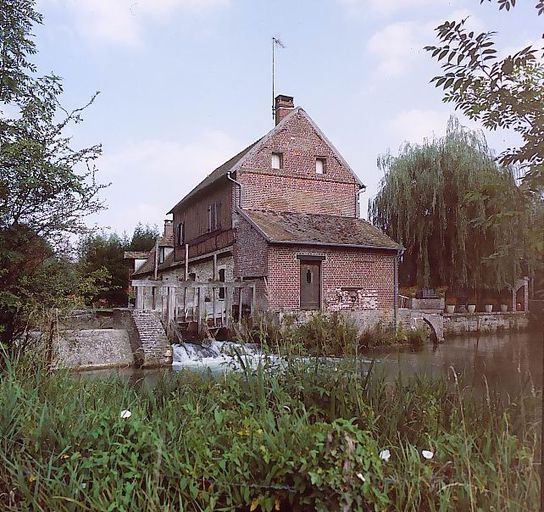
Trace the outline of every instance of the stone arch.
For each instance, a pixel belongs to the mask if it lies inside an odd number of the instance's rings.
[[[417,322],[415,323],[421,322],[425,323],[431,330],[431,337],[434,343],[440,343],[444,341],[443,316],[438,314],[430,314],[422,313],[412,318]]]

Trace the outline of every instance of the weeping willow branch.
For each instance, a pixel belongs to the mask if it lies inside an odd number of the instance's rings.
[[[482,134],[464,129],[454,117],[449,120],[446,136],[425,141],[422,145],[405,144],[397,158],[387,155],[379,157],[378,165],[384,172],[379,192],[369,206],[369,219],[393,238],[403,244],[406,250],[400,269],[401,284],[408,286],[443,286],[468,289],[501,289],[512,284],[516,277],[526,273],[531,261],[530,249],[531,221],[534,212],[531,198],[517,186],[512,170],[498,165]]]

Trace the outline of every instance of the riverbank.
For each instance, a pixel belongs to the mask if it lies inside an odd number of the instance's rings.
[[[538,474],[534,463],[538,458],[540,397],[527,390],[517,394],[479,396],[452,377],[439,379],[403,378],[392,385],[341,366],[322,365],[316,360],[310,365],[292,362],[281,371],[261,366],[257,371],[230,372],[218,380],[188,372],[159,376],[154,386],[130,385],[117,379],[92,381],[74,380],[68,372],[49,373],[24,362],[10,363],[0,380],[0,509],[8,511],[38,509],[59,511],[92,510],[213,510],[223,508],[231,510],[385,510],[525,510],[538,501]]]

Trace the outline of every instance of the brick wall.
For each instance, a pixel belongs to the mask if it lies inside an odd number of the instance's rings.
[[[280,175],[269,172],[252,171],[241,174],[238,179],[243,185],[242,205],[244,209],[260,209],[301,213],[310,213],[336,215],[350,217],[356,217],[358,213],[358,206],[356,202],[358,187],[355,183],[345,183],[321,179],[304,178],[297,176],[288,176],[284,173]]]
[[[261,277],[268,275],[268,246],[265,240],[249,222],[239,215],[236,222],[237,242],[234,247],[234,276],[244,278]]]
[[[384,310],[392,310],[394,305],[394,254],[384,252],[347,249],[291,247],[279,246],[270,246],[269,253],[268,296],[270,308],[298,310],[300,306],[300,261],[296,255],[312,255],[325,257],[321,264],[322,271],[322,303],[325,310],[369,309]],[[342,294],[347,289],[363,299],[359,302],[350,306],[351,297],[347,301]]]
[[[299,112],[290,119],[280,132],[269,138],[259,152],[245,162],[238,173],[238,179],[244,186],[242,207],[247,208],[257,208],[306,213],[321,213],[355,217],[357,213],[357,199],[356,194],[359,189],[357,180],[347,167],[336,157],[331,147],[323,140],[303,114]],[[283,153],[283,169],[274,170],[271,166],[271,156],[273,152]],[[322,175],[316,175],[315,162],[317,157],[326,159],[326,172]]]

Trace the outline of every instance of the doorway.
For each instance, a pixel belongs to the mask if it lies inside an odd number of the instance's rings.
[[[300,265],[300,307],[304,310],[319,310],[321,306],[321,261],[309,261],[301,260]]]

